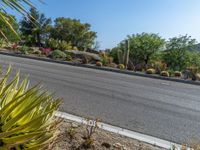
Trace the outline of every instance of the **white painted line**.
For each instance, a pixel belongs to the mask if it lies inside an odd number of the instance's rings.
[[[176,150],[181,150],[181,145],[171,142],[164,140],[151,136],[143,134],[129,130],[118,127],[103,123],[99,123],[101,124],[98,124],[101,129],[114,133],[118,134],[131,138],[144,142],[149,143],[149,144],[164,148],[169,149],[171,149],[173,145],[176,147]],[[65,119],[69,120],[83,124],[85,124],[87,123],[86,119],[81,117],[69,114],[64,112],[58,112],[60,111],[56,112],[56,116]],[[190,150],[190,148],[187,149]]]
[[[171,83],[163,82],[160,84],[169,86],[170,84]]]

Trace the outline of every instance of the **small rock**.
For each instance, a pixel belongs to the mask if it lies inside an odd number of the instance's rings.
[[[119,150],[123,150],[123,145],[120,144],[120,143],[117,143],[113,144],[113,147]]]
[[[73,122],[71,126],[73,127],[71,128],[78,128],[80,126],[78,124],[74,123]]]
[[[196,75],[195,73],[196,79],[197,80],[199,81],[200,79],[200,74],[198,72]]]
[[[123,150],[127,150],[128,149],[124,146],[123,145]]]
[[[85,51],[71,50],[65,50],[65,54],[66,53],[72,56],[72,58],[75,58],[73,59],[77,58],[81,59],[81,62],[84,63],[89,63],[93,61],[97,62],[95,61],[101,61],[101,59],[99,55],[94,53],[84,52]]]

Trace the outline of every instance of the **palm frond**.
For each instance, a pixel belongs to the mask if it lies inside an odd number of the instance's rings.
[[[0,0],[0,19],[12,32],[18,36],[18,34],[13,27],[11,23],[12,19],[12,18],[9,14],[8,16],[7,10],[10,9],[11,9],[22,15],[28,16],[31,17],[26,9],[26,8],[33,7],[34,7],[34,5],[32,1],[33,0]],[[0,33],[6,40],[6,36],[0,28]],[[42,2],[43,1],[39,0],[40,1]]]
[[[0,150],[19,149],[32,149],[39,150],[49,145],[52,140],[56,138],[57,134],[57,126],[59,122],[58,120],[55,120],[54,115],[59,106],[61,102],[61,99],[55,98],[54,94],[48,92],[43,90],[39,85],[29,88],[29,82],[28,77],[20,82],[20,73],[18,72],[12,80],[8,82],[11,72],[11,67],[9,67],[7,72],[2,78],[0,82],[0,139],[1,143],[0,146]]]

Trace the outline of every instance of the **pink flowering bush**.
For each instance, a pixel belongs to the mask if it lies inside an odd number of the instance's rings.
[[[17,50],[19,46],[17,45],[19,44],[13,44],[12,47],[13,50]]]
[[[51,52],[51,48],[40,48],[40,49],[42,53],[43,54],[47,56],[49,56],[50,52]]]

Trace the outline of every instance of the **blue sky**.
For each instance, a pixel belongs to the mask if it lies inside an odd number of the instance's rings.
[[[105,48],[111,48],[117,45],[121,41],[129,34],[132,34],[144,32],[160,33],[158,34],[165,38],[168,38],[179,35],[183,35],[188,34],[200,41],[200,0],[44,0],[46,4],[36,4],[36,5],[40,11],[46,14],[46,16],[50,17],[54,19],[61,16],[79,19],[84,23],[90,23],[92,26],[92,30],[96,31],[98,36],[97,42],[99,41],[102,49]]]

